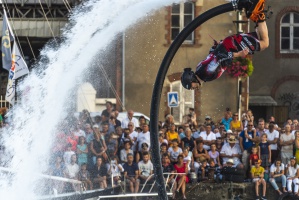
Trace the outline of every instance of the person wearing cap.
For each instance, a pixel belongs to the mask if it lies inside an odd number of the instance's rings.
[[[228,138],[228,143],[224,144],[221,150],[220,155],[223,159],[223,166],[226,166],[226,162],[230,159],[233,159],[234,163],[234,165],[233,166],[242,169],[240,168],[244,168],[244,167],[240,160],[242,153],[240,147],[236,142],[235,136],[230,136],[229,140]]]
[[[299,178],[298,180],[299,174],[299,166],[296,162],[296,157],[292,157],[290,158],[290,162],[291,163],[287,164],[286,170],[287,184],[287,189],[289,193],[292,193],[292,182],[294,185],[294,193],[297,197],[298,195],[298,190],[299,186],[298,184]]]
[[[213,122],[211,117],[207,115],[205,118],[205,120],[204,125],[209,124],[211,125],[212,130],[214,130],[215,126],[214,122]]]
[[[255,164],[251,169],[251,174],[253,181],[255,184],[256,200],[258,200],[260,199],[259,194],[259,185],[263,184],[263,194],[261,198],[262,200],[266,200],[266,182],[264,178],[264,173],[265,169],[262,167],[261,166],[262,160],[258,159],[260,160],[255,160]]]

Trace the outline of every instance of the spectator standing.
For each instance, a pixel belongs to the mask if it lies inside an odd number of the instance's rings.
[[[85,141],[85,137],[84,136],[80,136],[79,139],[79,144],[77,146],[78,163],[79,167],[80,166],[84,163],[87,163],[88,161],[88,147]]]
[[[231,116],[231,112],[227,107],[226,113],[225,111],[224,116],[221,120],[221,121],[219,122],[223,124],[226,131],[229,129],[230,129],[230,123],[232,120]]]
[[[102,115],[105,115],[108,119],[113,111],[113,106],[112,102],[108,101],[106,101],[106,105],[105,103],[106,107],[106,109],[102,111]]]
[[[210,150],[210,145],[215,143],[216,141],[216,135],[211,131],[212,129],[210,124],[206,124],[205,127],[205,129],[206,131],[200,133],[199,136],[199,140],[203,140],[204,144],[204,148],[207,150]]]
[[[127,116],[124,120],[123,118],[121,126],[123,128],[128,128],[128,123],[130,122],[134,123],[134,127],[136,128],[139,127],[139,122],[136,118],[132,117],[134,116],[134,111],[132,110],[128,110],[127,112]]]
[[[174,119],[172,115],[171,114],[167,114],[165,117],[165,120],[163,124],[161,125],[164,127],[170,127],[171,124],[174,124]]]
[[[234,113],[233,116],[232,121],[230,123],[230,127],[229,129],[233,131],[237,131],[238,133],[242,131],[243,129],[243,125],[241,121],[240,121],[238,117],[239,117],[238,113]]]
[[[296,163],[299,164],[299,131],[296,131],[295,134],[295,146],[296,152],[295,150]]]
[[[270,164],[268,163],[271,163],[271,148],[268,142],[267,141],[267,134],[263,133],[263,135],[261,137],[261,142],[259,144],[259,157],[262,161],[262,167],[268,172]]]
[[[113,132],[111,133],[106,145],[107,145],[107,152],[109,156],[116,156],[118,151],[118,136]]]
[[[288,164],[288,163],[290,159],[293,155],[293,146],[295,139],[294,135],[292,134],[291,133],[291,129],[290,125],[287,124],[285,127],[285,133],[280,136],[281,154],[281,159],[284,164]]]
[[[75,127],[73,131],[75,136],[77,136],[79,138],[81,136],[86,137],[86,136],[85,132],[81,129],[82,124],[79,122],[78,123]]]
[[[140,181],[138,178],[139,178],[139,169],[137,163],[134,163],[133,161],[134,159],[133,154],[128,154],[127,157],[127,164],[126,162],[123,166],[124,170],[124,176],[126,180],[126,181],[129,185],[131,193],[138,193]]]
[[[253,181],[255,184],[256,199],[260,199],[259,194],[259,185],[262,185],[263,187],[263,196],[261,198],[262,200],[266,200],[266,182],[264,178],[264,168],[262,167],[261,166],[262,161],[260,160],[256,160],[255,163],[255,167],[254,165],[251,169],[251,173],[253,180]]]
[[[97,157],[101,156],[102,157],[106,160],[108,158],[106,152],[107,148],[105,142],[102,138],[99,132],[98,132],[96,133],[95,134],[95,139],[91,142],[90,147],[90,148],[92,155],[93,163],[96,164]]]
[[[137,131],[135,131],[134,123],[130,122],[128,123],[129,135],[132,141],[132,149],[135,153],[136,150],[137,140],[137,138],[139,134]]]
[[[90,124],[86,124],[85,127],[86,136],[86,140],[87,144],[91,144],[90,143],[94,138],[94,132]],[[94,128],[97,128],[95,127],[99,128],[98,125],[94,125],[93,129]]]
[[[255,139],[254,136],[253,122],[248,122],[247,127],[247,135],[243,130],[240,134],[239,138],[239,142],[242,154],[242,162],[244,166],[246,172],[248,170],[249,164],[249,158],[248,160],[250,153],[252,147],[253,147]]]
[[[65,165],[69,164],[71,163],[71,159],[72,155],[76,154],[74,153],[76,152],[72,151],[72,144],[68,144],[65,152],[64,153],[63,158]]]
[[[275,131],[274,124],[272,123],[269,124],[269,129],[264,132],[267,134],[267,140],[270,145],[271,149],[271,163],[273,163],[278,157],[278,147],[277,145],[279,137],[279,133],[276,129]]]
[[[139,149],[137,149],[140,153],[142,149],[141,145],[144,143],[147,143],[149,146],[150,149],[150,135],[149,128],[147,124],[144,124],[142,127],[142,132],[139,133],[137,139],[137,148]]]
[[[283,191],[284,193],[287,192],[286,187],[286,177],[284,173],[285,171],[285,167],[283,163],[282,163],[280,159],[278,159],[271,165],[270,170],[270,177],[269,181],[273,187],[278,193],[280,195],[282,195],[282,193],[277,185],[277,182],[281,182],[282,184]]]

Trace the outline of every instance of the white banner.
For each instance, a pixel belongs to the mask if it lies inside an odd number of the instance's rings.
[[[14,73],[13,79],[15,80],[16,79],[20,77],[29,73],[29,71],[26,63],[21,55],[20,51],[15,41],[13,46],[12,61],[12,66]]]

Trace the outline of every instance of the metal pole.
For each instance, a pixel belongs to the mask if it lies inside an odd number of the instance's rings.
[[[150,131],[152,152],[152,156],[154,168],[155,178],[158,187],[158,196],[160,200],[167,200],[168,198],[166,191],[166,188],[164,183],[164,179],[162,171],[160,153],[159,149],[158,132],[158,126],[159,110],[162,90],[164,81],[171,62],[177,51],[186,38],[199,26],[208,20],[218,15],[235,10],[237,9],[237,5],[236,0],[234,0],[230,3],[224,4],[211,9],[196,18],[185,27],[175,39],[168,50],[162,62],[158,72],[153,90],[151,103],[150,118]]]

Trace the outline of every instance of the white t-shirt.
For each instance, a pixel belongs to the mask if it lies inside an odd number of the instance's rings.
[[[75,154],[75,152],[73,151],[65,151],[63,157],[65,164],[66,165],[71,163],[71,156]]]
[[[289,135],[285,134],[282,134],[280,137],[280,141],[285,141],[283,142],[288,141],[290,141],[295,139],[294,135],[290,134]],[[281,152],[293,152],[293,144],[289,145],[286,145],[281,147]]]
[[[149,131],[145,133],[141,132],[139,133],[137,138],[138,146],[138,151],[141,151],[142,148],[141,147],[142,143],[147,143],[149,146],[150,149],[150,133]]]
[[[80,129],[77,131],[78,130],[74,130],[74,135],[80,137],[81,136],[86,137],[86,135],[84,131]]]
[[[168,151],[170,154],[171,159],[177,159],[178,155],[182,153],[183,152],[181,148],[179,146],[177,150],[178,151],[174,151],[172,147],[169,147]]]
[[[139,170],[141,174],[141,175],[148,176],[150,175],[152,170],[153,170],[153,165],[151,161],[150,160],[146,163],[143,162],[143,160],[139,162],[138,165]]]
[[[196,133],[195,131],[192,136],[195,140],[196,139],[200,137],[200,133],[196,131]]]
[[[235,144],[231,149],[231,145],[230,147],[229,143],[225,143],[227,144],[224,144],[220,152],[220,154],[225,154],[229,156],[234,155],[232,154],[237,154],[241,155],[242,153],[239,145],[237,144]],[[235,165],[235,163],[239,163],[240,161],[239,157],[233,157],[234,163]],[[223,157],[223,163],[225,164],[229,158],[227,157]]]
[[[297,164],[296,168],[294,167],[289,166],[291,165],[287,165],[288,167],[288,172],[287,177],[295,177],[298,169],[299,169],[299,165]]]
[[[134,143],[134,138],[138,138],[138,135],[139,133],[135,131],[133,131],[133,132],[129,134],[129,135],[133,142],[133,144],[131,148],[133,151],[136,151],[136,146],[137,142],[136,144],[137,139]],[[122,134],[122,138],[124,138],[124,135],[126,134]]]
[[[131,122],[134,124],[134,128],[139,127],[139,121],[135,118],[134,117],[130,120],[127,116],[127,118],[123,119],[121,123],[121,127],[124,128],[128,128],[128,123]]]
[[[212,132],[211,132],[207,135],[206,131],[202,132],[199,134],[199,138],[200,137],[204,140],[213,141],[211,140],[216,140],[216,135]],[[209,150],[210,150],[210,146],[209,145],[205,145],[204,143],[203,147],[204,149]]]
[[[76,178],[78,174],[80,169],[79,170],[79,165],[75,163],[73,165],[71,164],[66,165],[66,168],[68,173],[70,177],[68,178]]]
[[[285,167],[283,163],[282,162],[278,169],[280,170],[277,172],[277,168],[273,163],[270,168],[270,173],[279,174],[280,174],[282,170],[285,170]]]
[[[191,160],[192,160],[190,156],[188,155],[189,156],[185,157],[184,156],[183,163],[188,163],[190,161],[189,165],[188,166],[188,171],[190,171]]]
[[[279,138],[279,132],[277,130],[273,130],[272,134],[269,130],[266,130],[265,132],[267,136],[267,141],[272,141],[276,138]],[[277,150],[277,144],[270,144],[271,150]]]
[[[111,166],[112,166],[111,173],[113,176],[121,176],[121,172],[124,172],[124,169],[121,164],[115,165],[117,164],[109,164],[107,168],[109,172]],[[120,168],[122,169],[119,169]]]

